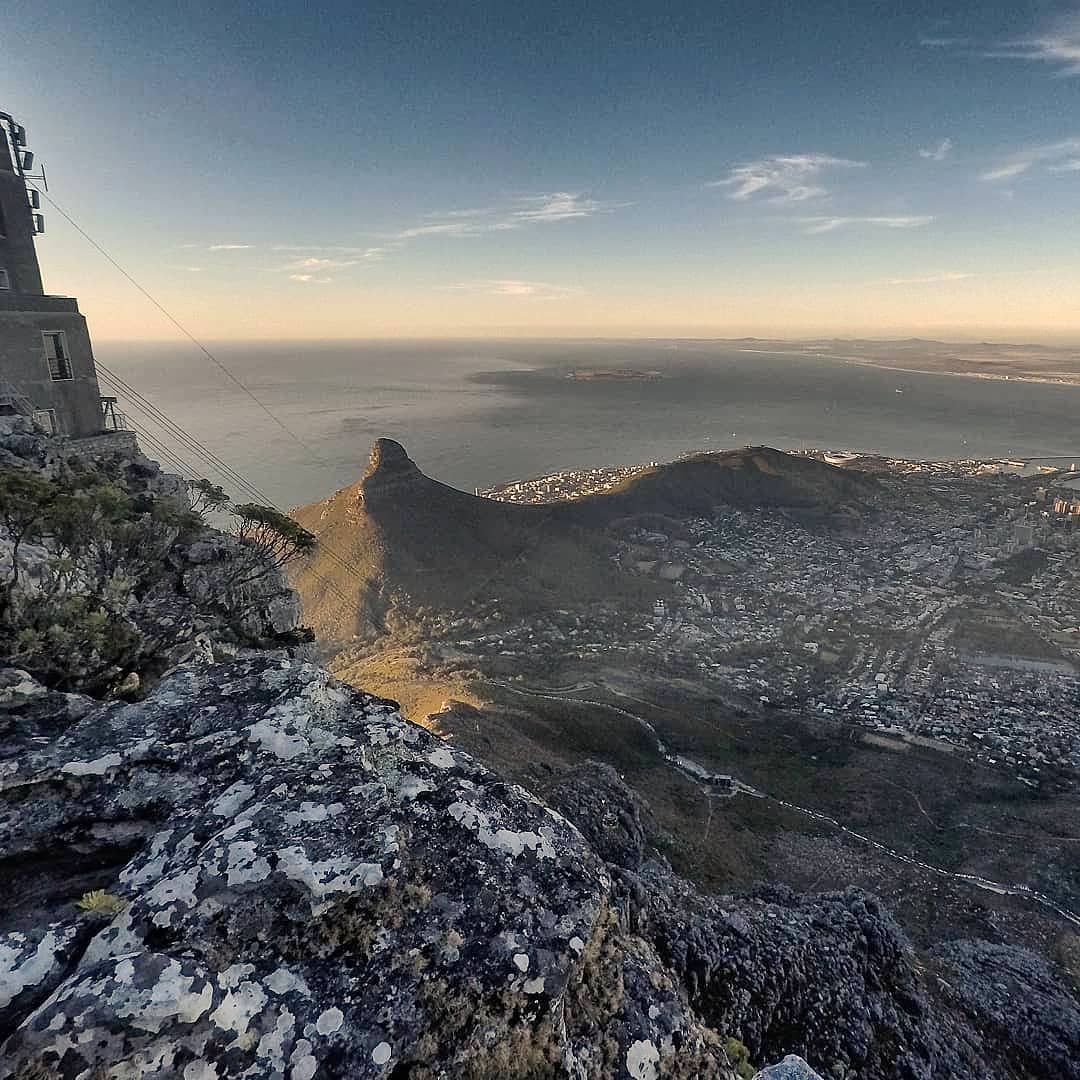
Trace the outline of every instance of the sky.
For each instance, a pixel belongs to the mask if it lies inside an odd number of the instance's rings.
[[[193,334],[206,340],[461,336],[941,336],[1080,341],[1080,5],[1039,0],[784,2],[772,0],[611,0],[514,4],[504,0],[299,3],[283,0],[55,0],[0,9],[0,107],[24,123],[56,203]],[[174,339],[174,326],[55,211],[38,248],[49,292],[77,295],[97,340]]]

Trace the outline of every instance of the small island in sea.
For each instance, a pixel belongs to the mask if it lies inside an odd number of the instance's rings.
[[[569,379],[584,381],[611,380],[660,380],[663,376],[662,372],[657,370],[644,370],[627,368],[609,369],[578,368],[570,370],[565,377]]]

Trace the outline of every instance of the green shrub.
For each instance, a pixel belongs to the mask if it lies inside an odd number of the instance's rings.
[[[112,918],[125,908],[126,904],[121,898],[102,889],[97,889],[84,893],[77,903],[77,907],[83,912],[90,915]]]
[[[192,510],[172,498],[130,493],[100,466],[73,459],[55,480],[30,471],[12,470],[0,473],[0,532],[12,545],[12,565],[0,577],[0,660],[24,668],[47,686],[104,695],[147,660],[145,637],[130,616],[133,608],[156,590],[175,588],[170,556],[179,544],[193,539],[205,526],[200,510],[232,514],[232,533],[240,542],[240,549],[232,558],[231,589],[255,581],[315,547],[316,537],[279,510],[253,503],[233,505],[222,489],[203,479],[189,482]],[[30,583],[22,555],[30,544],[40,545],[48,555],[37,560]],[[243,602],[237,592],[226,603],[235,606]]]
[[[101,694],[134,668],[144,639],[125,613],[169,574],[167,559],[176,542],[201,528],[201,519],[169,498],[133,496],[92,468],[81,465],[67,469],[59,479],[51,480],[34,473],[11,471],[0,474],[0,526],[13,546],[12,564],[0,582],[0,658],[28,671],[47,686]],[[42,545],[48,556],[37,566],[33,585],[21,580],[25,573],[19,555],[29,543]]]
[[[757,1071],[751,1063],[748,1048],[739,1040],[728,1035],[724,1040],[724,1051],[737,1075],[745,1080],[752,1080]]]

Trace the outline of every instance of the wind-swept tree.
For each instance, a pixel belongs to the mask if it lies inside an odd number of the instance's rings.
[[[221,487],[213,484],[208,479],[194,479],[187,482],[191,509],[197,513],[221,511],[229,505],[230,499]]]
[[[294,559],[313,551],[317,545],[317,538],[292,518],[274,508],[253,503],[232,505],[231,510],[236,519],[234,532],[239,540],[255,549],[269,564],[281,568]]]

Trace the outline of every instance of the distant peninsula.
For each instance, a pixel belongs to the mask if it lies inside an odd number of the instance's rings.
[[[951,343],[918,338],[885,340],[849,339],[780,340],[745,338],[716,343],[730,346],[740,351],[823,358],[910,373],[943,374],[987,379],[1080,385],[1080,348],[1031,344],[1011,344],[987,342]]]

